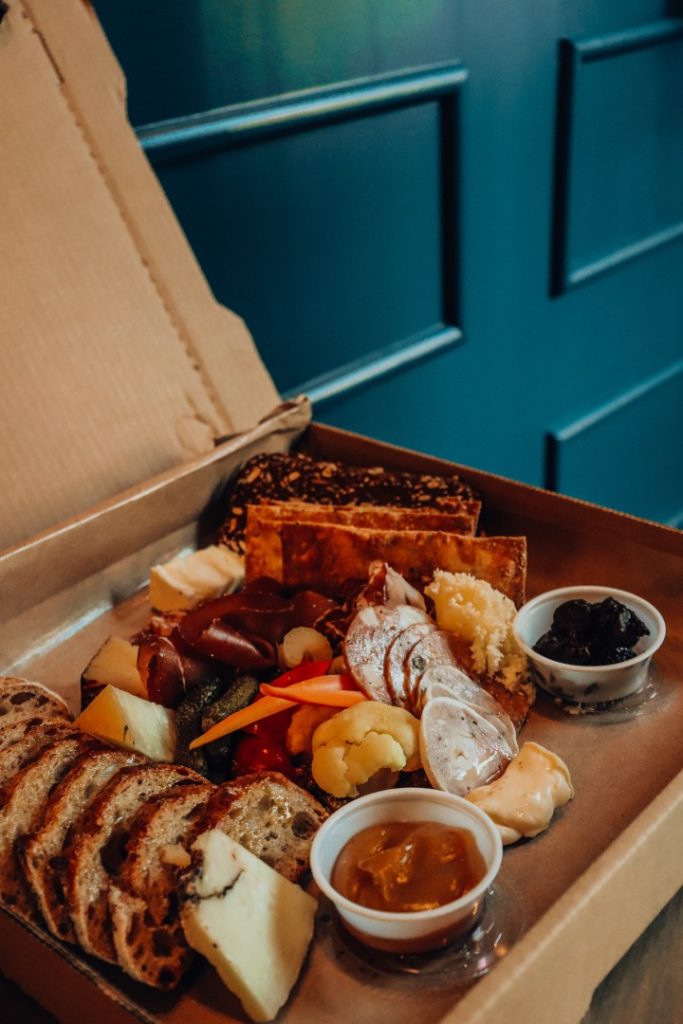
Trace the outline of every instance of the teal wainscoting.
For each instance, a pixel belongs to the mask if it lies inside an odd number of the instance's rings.
[[[318,419],[667,522],[679,524],[683,503],[682,426],[683,278],[683,0],[514,0],[176,0],[96,0],[95,5],[128,79],[130,118],[218,298],[245,318],[282,394],[311,393]]]

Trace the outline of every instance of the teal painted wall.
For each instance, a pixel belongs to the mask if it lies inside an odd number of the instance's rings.
[[[245,318],[281,392],[308,391],[315,397],[317,419],[671,523],[683,520],[683,7],[651,0],[329,0],[145,0],[96,0],[97,9],[128,78],[130,117],[218,298]]]

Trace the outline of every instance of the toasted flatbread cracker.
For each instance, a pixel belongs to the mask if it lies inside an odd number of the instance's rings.
[[[527,548],[525,537],[474,537],[442,532],[377,530],[327,524],[281,523],[283,569],[282,579],[286,586],[307,587],[329,593],[338,592],[346,580],[366,579],[370,563],[379,559],[387,562],[396,570],[412,582],[423,583],[437,568],[451,572],[467,572],[488,582],[511,599],[517,607],[524,603],[526,582]]]
[[[480,502],[472,500],[454,504],[453,511],[436,511],[429,509],[410,509],[371,505],[341,506],[320,505],[298,501],[283,502],[275,501],[248,506],[245,540],[245,572],[247,581],[263,575],[282,580],[282,548],[280,534],[281,524],[285,522],[321,524],[329,523],[372,529],[439,531],[471,535],[475,532],[481,506]]]

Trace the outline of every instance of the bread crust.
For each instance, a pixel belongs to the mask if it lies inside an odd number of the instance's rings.
[[[278,772],[263,772],[245,775],[219,786],[208,803],[194,839],[202,832],[214,828],[220,829],[291,881],[298,882],[308,872],[310,848],[315,833],[329,814],[314,797]]]
[[[166,862],[164,855],[169,846],[182,850],[215,787],[206,782],[176,788],[151,799],[143,806],[131,823],[124,864],[115,882],[110,883],[108,896],[114,946],[119,965],[133,978],[158,988],[167,989],[174,988],[194,960],[194,955],[185,939],[178,912],[178,868]]]
[[[37,759],[18,772],[0,795],[0,900],[15,911],[36,922],[40,917],[31,890],[21,869],[16,846],[25,835],[36,830],[41,824],[50,792],[79,754],[96,746],[96,741],[82,734],[77,734],[58,739],[41,752]]]
[[[7,676],[0,676],[0,722],[6,724],[14,715],[35,714],[40,714],[43,718],[54,717],[72,718],[71,712],[62,697],[42,684],[19,677]]]
[[[137,767],[123,768],[100,792],[79,822],[64,856],[66,862],[65,883],[66,901],[78,942],[85,951],[113,963],[117,960],[112,938],[107,896],[107,887],[116,868],[115,860],[122,850],[131,820],[145,801],[154,795],[178,785],[202,781],[201,777],[184,766],[168,764],[150,764]]]
[[[122,768],[144,763],[139,755],[122,750],[109,748],[102,745],[100,749],[82,753],[77,757],[64,777],[50,794],[41,826],[18,845],[17,852],[24,875],[30,887],[39,910],[50,932],[60,939],[73,943],[77,942],[64,894],[66,865],[63,854],[69,835],[98,793]]]

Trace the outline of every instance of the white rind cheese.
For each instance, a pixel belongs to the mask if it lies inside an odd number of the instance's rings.
[[[242,583],[244,576],[243,560],[239,555],[225,547],[213,545],[184,556],[179,556],[162,565],[153,566],[150,576],[149,597],[151,606],[161,612],[171,612],[189,610],[201,602],[234,590]]]
[[[85,732],[121,747],[141,753],[155,761],[170,762],[174,760],[176,744],[175,712],[108,684],[95,698],[74,723]]]
[[[238,997],[248,1015],[256,1022],[271,1021],[285,1002],[299,975],[313,932],[316,901],[310,896],[224,834],[215,829],[202,834],[192,846],[193,868],[181,899],[181,921],[188,943],[212,964],[229,990]]]
[[[467,799],[485,811],[497,826],[504,845],[509,845],[523,837],[532,838],[547,828],[556,809],[566,804],[574,795],[569,769],[562,759],[551,751],[534,742],[526,742],[502,775],[492,783],[473,790],[467,795]]]

